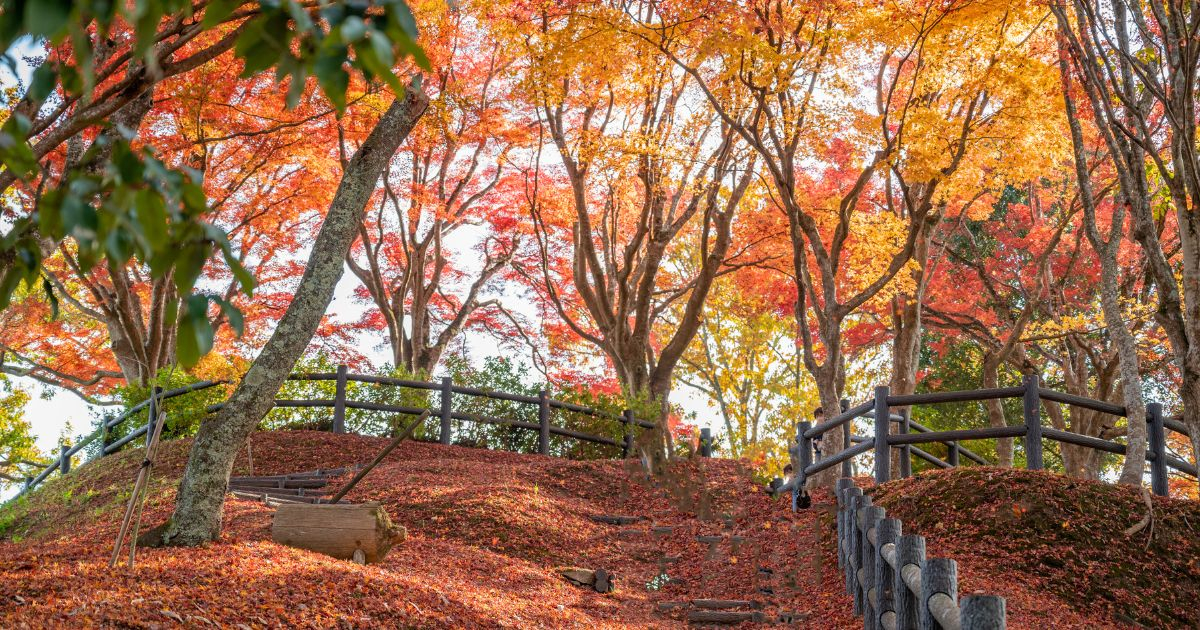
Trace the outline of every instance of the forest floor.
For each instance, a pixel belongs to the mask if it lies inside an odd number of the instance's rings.
[[[66,477],[52,479],[27,498],[0,509],[0,627],[299,627],[426,627],[665,628],[685,625],[682,610],[662,612],[657,604],[706,598],[762,600],[768,618],[791,612],[798,628],[858,628],[836,564],[831,497],[818,493],[813,508],[793,515],[788,500],[766,496],[739,462],[718,459],[683,462],[666,484],[652,485],[617,461],[579,461],[422,443],[404,443],[345,498],[349,502],[380,501],[410,536],[377,565],[362,566],[270,542],[271,508],[259,502],[231,498],[226,504],[224,538],[203,548],[139,549],[135,570],[107,567],[113,541],[142,453],[136,449],[86,464]],[[930,553],[958,559],[961,593],[981,590],[1008,598],[1009,628],[1093,628],[1194,625],[1200,593],[1200,539],[1190,527],[1200,527],[1200,507],[1192,502],[1155,499],[1155,530],[1126,538],[1121,530],[1140,519],[1146,508],[1134,491],[1021,471],[965,469],[932,473],[879,487],[876,501],[904,520],[906,531],[928,536]],[[252,440],[255,475],[280,474],[365,463],[386,443],[387,439],[297,431],[256,434]],[[168,518],[190,441],[165,442],[155,469],[143,530]],[[554,571],[559,566],[602,568],[616,575],[616,591],[605,595],[571,585]],[[589,515],[644,516],[640,523],[618,526],[595,522]],[[243,455],[234,474],[250,474]],[[720,536],[719,542],[698,542],[697,536]],[[679,558],[663,566],[663,555]]]

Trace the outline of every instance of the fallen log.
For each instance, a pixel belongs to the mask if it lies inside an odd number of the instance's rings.
[[[349,504],[310,504],[288,503],[278,506],[273,519],[272,538],[277,543],[325,554],[336,558],[353,560],[361,564],[372,564],[381,561],[392,547],[406,539],[405,527],[393,525],[387,513],[379,503]]]

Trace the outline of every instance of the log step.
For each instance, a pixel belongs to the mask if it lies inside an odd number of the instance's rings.
[[[763,605],[761,601],[743,600],[705,599],[693,600],[692,605],[697,608],[713,610],[740,608],[750,608],[756,610],[762,609]]]
[[[734,624],[749,622],[766,622],[766,616],[760,611],[736,611],[714,610],[690,610],[687,616],[688,622],[693,623]]]
[[[235,485],[241,487],[256,487],[290,489],[301,488],[320,488],[328,485],[328,481],[324,478],[284,479],[260,479],[230,478],[230,486]]]
[[[615,525],[627,525],[636,523],[644,519],[639,516],[615,515],[590,515],[589,518],[594,521],[606,524]]]
[[[235,490],[230,493],[236,497],[244,499],[259,501],[263,501],[269,504],[290,503],[301,503],[312,504],[320,502],[321,497],[311,496],[279,496],[266,493]]]
[[[292,502],[307,503],[315,503],[320,502],[323,497],[318,495],[308,495],[290,494],[277,492],[241,489],[231,489],[230,493],[242,498],[263,499],[264,497]]]

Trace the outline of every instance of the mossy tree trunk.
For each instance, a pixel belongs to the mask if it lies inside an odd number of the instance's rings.
[[[201,423],[182,479],[172,520],[166,525],[163,543],[175,545],[199,545],[216,539],[220,534],[225,491],[236,455],[253,430],[274,405],[274,397],[313,336],[342,276],[345,257],[355,239],[365,208],[384,169],[425,110],[429,100],[414,81],[403,96],[394,100],[346,167],[310,255],[306,269],[292,301],[273,334],[223,409]]]

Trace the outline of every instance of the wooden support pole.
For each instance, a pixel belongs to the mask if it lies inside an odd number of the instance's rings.
[[[885,628],[883,620],[884,616],[895,612],[895,599],[894,590],[895,572],[884,556],[882,551],[887,544],[895,545],[902,533],[902,525],[900,520],[892,518],[883,518],[876,523],[875,560],[874,559],[875,573],[874,587],[876,594],[875,628]]]
[[[1027,432],[1025,439],[1027,466],[1029,470],[1043,470],[1042,443],[1042,429],[1040,417],[1039,377],[1035,374],[1029,374],[1024,377],[1023,412]]]
[[[896,559],[897,569],[893,577],[894,603],[894,609],[896,613],[896,630],[914,630],[918,627],[920,618],[919,607],[919,601],[916,594],[912,592],[904,578],[903,568],[908,565],[914,565],[920,570],[925,561],[925,541],[922,536],[914,535],[901,535],[898,539],[896,545]]]
[[[1149,450],[1154,455],[1150,462],[1151,472],[1151,485],[1153,493],[1158,496],[1167,496],[1169,491],[1164,422],[1162,403],[1150,403],[1146,405],[1148,421]]]
[[[539,429],[538,452],[542,455],[549,455],[550,431],[550,413],[549,400],[546,390],[541,390],[538,395],[539,399]]]
[[[945,627],[937,619],[945,616],[943,612],[946,608],[944,596],[949,598],[950,603],[957,604],[957,565],[954,560],[943,558],[928,558],[922,567],[921,580],[920,630],[941,630]]]
[[[799,423],[797,430],[797,434],[799,450],[797,456],[797,465],[794,471],[794,476],[797,481],[794,485],[796,487],[806,482],[806,475],[805,471],[813,462],[813,442],[812,438],[804,437],[804,433],[808,431],[811,427],[811,423],[807,421]]]
[[[336,384],[332,432],[335,434],[341,434],[345,433],[345,424],[348,370],[347,365],[338,365],[336,375]]]
[[[961,605],[961,624],[962,630],[1006,630],[1006,604],[1004,598],[993,595],[968,595],[963,597]]]
[[[711,457],[711,447],[712,437],[710,428],[705,427],[700,429],[700,442],[699,446],[700,456],[706,458]]]
[[[59,467],[61,476],[69,473],[71,466],[70,456],[68,454],[70,447],[66,444],[60,444]]]
[[[957,442],[950,442],[947,444],[948,452],[947,461],[952,467],[956,467],[959,465],[960,447]]]
[[[909,478],[912,474],[911,465],[912,463],[911,458],[912,456],[911,445],[904,444],[899,447],[900,451],[900,470],[898,471],[901,478]],[[907,435],[911,430],[911,407],[906,407],[900,412],[901,420],[898,434]]]
[[[452,400],[452,380],[449,376],[442,379],[441,394],[441,406],[440,423],[439,442],[444,445],[449,445],[451,440]]]
[[[412,434],[430,415],[428,410],[426,410],[385,447],[370,463],[361,470],[343,487],[330,499],[329,504],[336,504],[376,466],[394,450],[398,445]]]
[[[875,390],[875,478],[878,485],[890,481],[890,450],[888,440],[890,425],[890,413],[887,399],[890,392],[889,386],[877,386]]]

